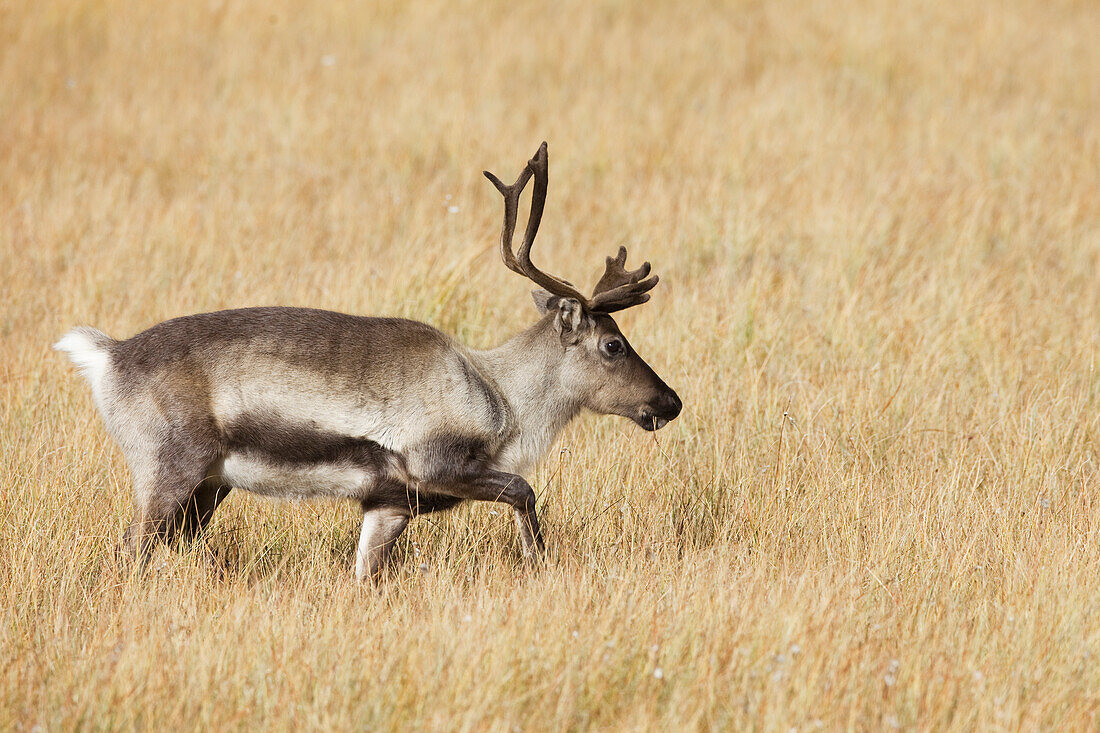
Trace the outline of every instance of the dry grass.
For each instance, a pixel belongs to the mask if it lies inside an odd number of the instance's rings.
[[[1100,8],[1093,2],[894,2],[592,3],[215,3],[52,2],[0,4],[0,436],[0,729],[142,728],[209,725],[218,729],[906,729],[1081,730],[1100,727],[1100,278]],[[90,323],[122,337],[175,314],[254,304],[295,304],[423,318],[480,346],[495,342],[532,319],[525,286],[496,259],[499,200],[479,170],[514,171],[545,137],[551,144],[551,189],[540,249],[550,267],[588,283],[620,242],[654,262],[663,279],[652,304],[622,316],[624,331],[685,399],[685,415],[652,439],[620,418],[580,419],[534,477],[554,562],[537,571],[519,563],[510,519],[481,504],[413,523],[399,572],[377,593],[350,579],[357,516],[349,505],[272,503],[234,495],[202,547],[158,554],[149,577],[130,577],[111,556],[128,514],[128,477],[80,379],[49,343],[74,323]]]

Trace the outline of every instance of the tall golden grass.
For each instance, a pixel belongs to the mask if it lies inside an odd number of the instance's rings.
[[[615,2],[59,2],[0,4],[0,615],[0,729],[98,728],[549,730],[571,729],[1094,730],[1100,727],[1100,138],[1100,6],[1092,2]],[[172,315],[255,304],[291,304],[424,319],[479,347],[496,343],[533,320],[526,285],[498,263],[499,201],[480,169],[512,175],[544,138],[551,143],[551,182],[539,260],[574,281],[591,282],[620,243],[663,276],[652,302],[619,319],[630,339],[685,400],[684,416],[652,437],[617,417],[579,419],[533,476],[553,560],[539,570],[521,564],[510,518],[483,504],[415,521],[400,547],[401,567],[377,590],[352,581],[355,508],[231,496],[204,541],[183,552],[160,550],[146,575],[131,574],[112,554],[129,514],[129,478],[80,378],[48,345],[74,323],[89,323],[123,338]]]

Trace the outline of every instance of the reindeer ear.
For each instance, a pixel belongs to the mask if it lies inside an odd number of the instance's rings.
[[[558,296],[543,290],[536,290],[531,293],[537,308],[542,315],[554,313],[554,327],[561,337],[563,345],[568,346],[579,342],[588,320],[583,307],[577,299]]]
[[[554,309],[553,301],[558,297],[542,289],[531,292],[536,307],[540,315],[544,315]]]
[[[573,298],[554,297],[557,313],[554,320],[554,324],[560,335],[564,346],[573,345],[579,342],[582,338],[584,327],[587,322],[587,317],[579,301]]]

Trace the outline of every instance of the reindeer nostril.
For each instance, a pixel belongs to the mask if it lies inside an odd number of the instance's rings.
[[[675,418],[682,411],[682,402],[676,393],[670,393],[671,410],[670,410],[669,419]]]
[[[654,407],[656,415],[667,420],[671,420],[678,416],[682,409],[682,402],[674,391],[670,390],[660,395]]]

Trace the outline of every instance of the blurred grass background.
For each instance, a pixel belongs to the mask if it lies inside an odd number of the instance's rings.
[[[0,2],[0,690],[0,728],[22,730],[174,727],[489,730],[625,729],[880,729],[1086,730],[1100,727],[1100,504],[1098,500],[1100,277],[1100,6],[1091,2],[627,2],[156,3]],[[112,556],[129,511],[129,479],[80,379],[48,345],[73,324],[86,322],[122,338],[173,315],[247,305],[301,305],[423,319],[479,347],[494,344],[533,320],[527,285],[498,263],[499,197],[479,173],[485,167],[511,179],[544,138],[551,144],[550,190],[538,261],[575,282],[592,283],[620,243],[662,275],[652,303],[621,315],[622,330],[685,400],[685,415],[653,437],[618,418],[581,418],[533,476],[553,561],[539,571],[520,564],[510,517],[485,504],[415,521],[401,546],[402,566],[379,591],[353,583],[350,570],[358,519],[352,507],[230,497],[205,542],[184,553],[160,552],[148,577],[131,577]]]

